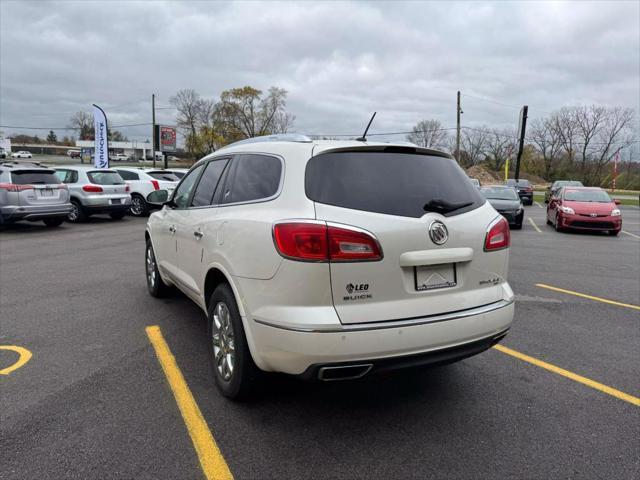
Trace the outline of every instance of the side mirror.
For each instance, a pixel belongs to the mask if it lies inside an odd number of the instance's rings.
[[[169,197],[169,192],[166,190],[156,190],[147,195],[146,200],[148,204],[152,207],[161,208],[162,206],[170,204]]]
[[[616,205],[621,205],[622,202],[618,199],[614,199],[615,206]]]

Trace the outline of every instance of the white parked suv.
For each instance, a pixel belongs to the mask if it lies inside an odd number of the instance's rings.
[[[125,181],[130,186],[131,200],[130,213],[135,216],[147,216],[150,210],[150,205],[145,201],[148,194],[154,191],[161,190],[165,190],[172,192],[178,182],[178,178],[173,176],[169,179],[162,175],[155,174],[156,170],[131,167],[132,168],[120,167],[115,167],[114,170],[120,174]]]
[[[170,286],[176,286],[204,310],[208,317],[210,356],[216,384],[226,397],[246,396],[261,371],[281,372],[324,381],[358,378],[368,374],[398,368],[448,363],[479,353],[501,340],[510,328],[514,313],[514,293],[507,282],[509,225],[480,194],[450,155],[416,146],[358,141],[317,141],[298,135],[266,137],[239,142],[210,154],[192,167],[170,197],[160,190],[147,197],[149,202],[165,202],[161,210],[150,215],[146,231],[146,267],[148,292],[162,297]]]
[[[85,221],[89,216],[96,214],[109,214],[112,219],[117,220],[124,218],[131,204],[130,188],[118,173],[111,169],[98,169],[92,166],[64,166],[56,169],[56,175],[60,181],[68,186],[72,208],[68,215],[67,220],[73,223]]]

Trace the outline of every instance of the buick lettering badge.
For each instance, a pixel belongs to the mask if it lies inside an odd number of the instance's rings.
[[[448,231],[446,227],[442,222],[438,221],[433,221],[429,226],[429,236],[432,241],[437,245],[441,245],[445,243],[448,239]]]

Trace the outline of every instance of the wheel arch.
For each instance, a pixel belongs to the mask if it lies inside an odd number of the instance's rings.
[[[238,309],[244,329],[245,336],[249,350],[255,364],[262,370],[266,371],[270,370],[258,353],[259,351],[255,343],[255,341],[248,317],[242,301],[242,297],[230,275],[221,265],[215,264],[209,266],[204,282],[203,292],[206,311],[208,311],[210,298],[213,292],[218,285],[225,283],[229,285],[235,298]]]

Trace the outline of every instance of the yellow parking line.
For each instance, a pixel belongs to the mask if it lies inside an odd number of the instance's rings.
[[[32,357],[32,353],[26,348],[13,345],[0,345],[0,350],[7,350],[16,352],[19,356],[18,360],[13,364],[5,368],[0,370],[0,375],[7,375],[21,367],[25,365]]]
[[[621,391],[598,382],[574,373],[522,353],[499,344],[492,348],[531,364],[555,373],[575,381],[632,404],[636,406],[640,406],[640,398],[627,394]]]
[[[640,306],[629,304],[619,302],[585,294],[573,291],[551,286],[544,284],[536,284],[537,287],[543,288],[554,291],[584,298],[604,303],[637,310],[640,310]]]
[[[158,360],[161,365],[174,396],[197,453],[203,472],[208,480],[232,479],[233,477],[186,382],[158,326],[150,326],[145,329],[149,339],[155,350]]]
[[[632,237],[637,238],[635,239],[640,239],[640,236],[634,234],[626,231],[625,230],[621,230],[621,232]]]
[[[531,217],[528,217],[528,220],[529,222],[538,233],[542,233],[542,232],[538,226],[535,223]]]

